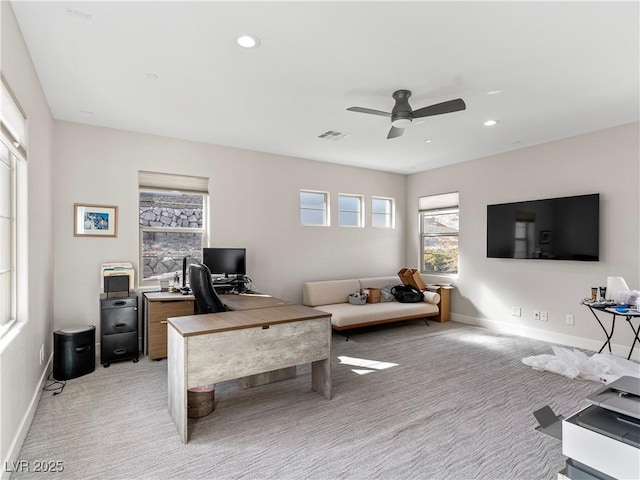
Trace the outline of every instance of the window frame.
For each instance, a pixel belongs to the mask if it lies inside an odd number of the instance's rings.
[[[325,191],[314,190],[304,189],[300,189],[298,196],[299,207],[298,212],[298,220],[300,226],[309,227],[327,227],[331,226],[330,215],[330,196],[329,192]],[[323,210],[319,209],[311,209],[302,207],[302,201],[301,194],[303,193],[320,194],[324,196],[325,201],[324,203],[325,207]],[[324,224],[318,224],[302,223],[302,210],[307,211],[324,211]]]
[[[28,246],[28,212],[27,207],[28,169],[27,154],[28,124],[26,115],[10,88],[4,77],[0,74],[1,89],[0,94],[0,142],[6,147],[8,155],[1,168],[8,168],[9,187],[8,198],[9,205],[8,212],[9,227],[7,233],[1,240],[9,243],[7,268],[2,272],[8,274],[9,302],[8,314],[7,318],[0,319],[0,338],[4,337],[19,322],[28,321]]]
[[[10,147],[4,135],[0,135],[0,140],[7,151],[7,158],[0,159],[0,168],[6,168],[8,171],[9,188],[8,195],[8,216],[1,218],[9,221],[9,227],[6,233],[0,240],[2,242],[7,242],[9,246],[6,250],[8,254],[7,263],[7,268],[0,270],[0,276],[6,275],[9,289],[8,294],[9,301],[8,318],[0,318],[0,332],[3,333],[9,329],[16,322],[16,267],[17,257],[16,253],[17,249],[16,228],[16,167],[17,159],[14,153]]]
[[[453,276],[458,275],[459,271],[459,230],[460,232],[459,219],[460,210],[459,206],[450,206],[452,207],[435,208],[431,209],[419,210],[419,214],[420,250],[420,272],[424,274],[433,275],[438,275]],[[424,257],[426,252],[425,247],[425,238],[450,237],[454,236],[458,239],[458,259],[455,272],[447,272],[431,270],[426,270]],[[458,215],[458,230],[454,233],[450,232],[436,233],[426,233],[424,228],[425,222],[425,216],[429,216],[445,214],[451,214],[454,213]]]
[[[144,238],[144,233],[202,233],[201,249],[209,247],[209,194],[204,192],[176,188],[176,189],[157,188],[140,185],[138,187],[138,216],[139,242],[139,268],[138,285],[143,288],[156,286],[160,284],[161,279],[144,279],[144,256],[143,252]],[[148,227],[140,225],[140,197],[143,192],[158,193],[178,193],[190,195],[198,195],[203,196],[202,228],[184,227]],[[167,272],[167,279],[170,279],[173,272]]]
[[[365,205],[364,196],[359,194],[354,194],[338,193],[338,226],[348,228],[364,228],[365,224]],[[342,197],[347,198],[354,198],[358,200],[358,210],[341,210],[340,205],[340,201]],[[341,223],[340,216],[341,213],[357,213],[358,223],[357,225],[344,225]]]
[[[395,198],[389,197],[375,196],[371,196],[371,224],[372,228],[389,229],[395,229],[396,223]],[[390,214],[377,213],[375,212],[374,203],[377,200],[384,201],[388,201],[390,204]],[[376,215],[388,215],[388,224],[384,226],[376,225],[374,219]]]

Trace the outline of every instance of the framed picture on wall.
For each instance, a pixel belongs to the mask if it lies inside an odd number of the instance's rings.
[[[81,204],[76,203],[74,206],[74,236],[114,237],[117,237],[117,220],[118,206],[93,205]]]

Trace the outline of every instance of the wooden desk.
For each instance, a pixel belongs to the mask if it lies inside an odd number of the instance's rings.
[[[195,387],[250,376],[311,362],[312,366],[311,384],[313,390],[331,400],[332,386],[330,363],[331,331],[330,314],[303,305],[286,305],[265,308],[172,318],[168,319],[168,395],[169,411],[184,444],[188,442],[187,389]]]
[[[249,310],[253,309],[274,307],[287,305],[291,305],[291,303],[279,298],[261,294],[240,294],[236,295],[232,294],[226,294],[224,295],[220,295],[221,300],[228,309],[233,311],[240,310]]]
[[[143,297],[143,310],[145,330],[145,352],[153,360],[159,360],[167,357],[167,318],[174,317],[193,315],[195,311],[195,300],[193,295],[183,295],[179,293],[163,292],[144,292]],[[243,294],[237,295],[227,294],[219,296],[227,308],[231,310],[246,310],[258,308],[264,308],[276,306],[289,305],[290,303],[281,299],[261,294]]]
[[[143,314],[145,330],[145,346],[144,351],[153,360],[158,360],[167,357],[167,319],[170,317],[175,317],[194,314],[195,300],[192,295],[183,295],[179,293],[159,292],[144,292],[142,296],[143,300]]]

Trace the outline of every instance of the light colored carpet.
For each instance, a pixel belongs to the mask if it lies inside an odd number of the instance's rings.
[[[115,363],[106,369],[98,365],[94,373],[69,381],[61,396],[44,392],[19,458],[23,461],[63,461],[64,472],[46,474],[46,478],[83,479],[183,478],[236,479],[554,479],[564,465],[560,442],[535,431],[534,410],[548,404],[559,414],[568,415],[586,405],[584,398],[600,385],[533,370],[521,363],[521,358],[550,352],[545,343],[450,322],[443,324],[415,321],[354,334],[348,342],[334,333],[332,359],[334,398],[330,401],[311,391],[309,366],[299,367],[296,379],[241,391],[235,381],[216,385],[216,411],[203,419],[190,420],[190,442],[183,446],[167,410],[167,361],[154,362],[145,357],[138,363]],[[42,473],[13,473],[12,479],[44,478]],[[356,366],[361,360],[383,362]]]

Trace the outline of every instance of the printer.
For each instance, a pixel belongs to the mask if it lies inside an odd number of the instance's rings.
[[[624,376],[598,390],[586,398],[591,405],[562,420],[562,452],[567,458],[566,469],[562,474],[572,480],[640,479],[640,378]]]

